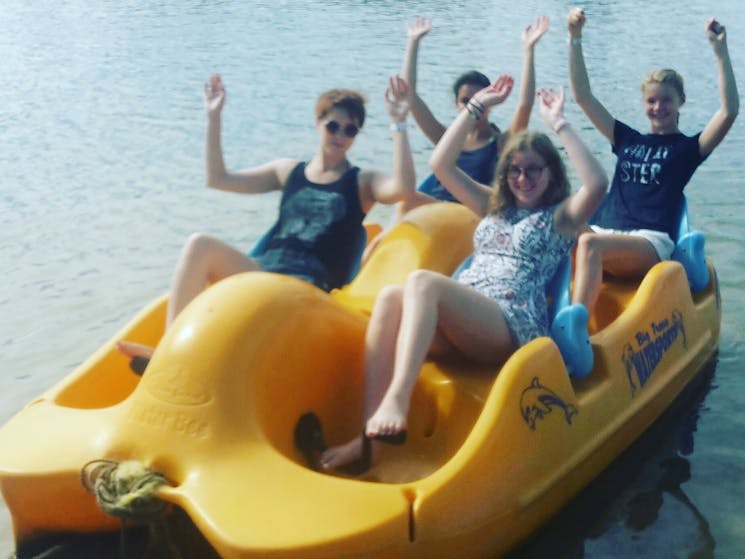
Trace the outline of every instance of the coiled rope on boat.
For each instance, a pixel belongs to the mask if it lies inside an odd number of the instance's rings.
[[[130,522],[150,522],[161,516],[169,505],[154,494],[161,485],[168,484],[164,475],[150,470],[140,462],[134,461],[119,462],[108,460],[96,460],[86,464],[81,471],[81,481],[86,490],[95,495],[100,509],[110,515]]]
[[[171,541],[164,516],[169,504],[156,496],[157,488],[169,482],[163,474],[148,469],[142,462],[128,461],[119,462],[101,459],[92,461],[84,465],[81,471],[81,482],[87,491],[95,495],[99,508],[107,514],[121,520],[122,534],[120,554],[126,558],[125,531],[127,522],[147,524],[150,530],[151,546],[157,542],[164,543],[173,558],[179,558],[180,554]]]

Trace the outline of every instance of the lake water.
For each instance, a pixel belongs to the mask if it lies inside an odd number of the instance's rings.
[[[246,249],[274,220],[278,198],[275,194],[252,197],[211,191],[204,186],[202,83],[214,70],[222,73],[228,92],[223,134],[225,157],[230,168],[249,166],[280,156],[311,157],[316,142],[312,107],[317,93],[334,86],[358,88],[369,96],[369,119],[352,152],[352,160],[363,166],[390,169],[390,141],[382,99],[387,76],[400,68],[405,42],[405,20],[420,15],[431,15],[435,26],[420,50],[419,90],[444,123],[454,116],[449,89],[455,75],[475,67],[492,76],[504,71],[520,75],[520,30],[541,13],[551,17],[552,28],[536,47],[537,85],[567,84],[565,16],[573,3],[550,1],[300,1],[49,1],[4,0],[0,39],[6,83],[0,90],[0,420],[4,421],[42,391],[63,377],[112,335],[146,303],[165,292],[180,247],[189,233],[201,229]],[[745,467],[745,251],[742,246],[745,118],[740,117],[724,142],[697,172],[687,189],[693,224],[707,235],[707,251],[720,273],[724,312],[719,357],[709,385],[634,468],[622,469],[610,484],[618,490],[591,508],[591,524],[542,533],[520,556],[606,557],[745,557]],[[745,90],[745,7],[740,0],[718,1],[715,14],[705,0],[692,0],[671,10],[666,2],[590,2],[584,45],[594,91],[615,116],[644,131],[647,124],[640,106],[639,82],[651,67],[676,67],[688,81],[680,128],[687,133],[699,132],[719,105],[714,56],[704,36],[704,20],[714,14],[728,27],[730,48],[741,93]],[[566,112],[610,171],[614,160],[608,146],[570,99]],[[420,132],[411,132],[419,175],[424,176],[431,147]],[[7,555],[13,547],[9,517],[3,509],[0,516],[0,554]],[[493,117],[505,126],[514,109],[515,94]],[[376,209],[372,217],[386,222],[389,212]],[[544,129],[536,110],[532,123]]]

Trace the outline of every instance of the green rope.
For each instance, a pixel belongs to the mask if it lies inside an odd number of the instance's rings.
[[[168,504],[156,496],[157,489],[162,485],[167,484],[167,479],[163,474],[152,471],[139,462],[133,461],[116,462],[109,460],[93,460],[81,468],[81,481],[86,490],[95,495],[100,509],[109,515],[120,519],[122,526],[122,533],[120,554],[124,558],[126,554],[125,534],[127,522],[144,523],[149,525],[151,545],[165,543],[172,557],[177,558],[181,555],[172,543],[164,517]]]
[[[96,496],[97,502],[103,512],[126,521],[139,522],[151,522],[163,514],[168,504],[155,496],[155,492],[159,486],[168,483],[164,475],[150,470],[141,463],[134,461],[117,462],[108,460],[95,460],[85,465],[81,471],[81,480],[85,488]]]

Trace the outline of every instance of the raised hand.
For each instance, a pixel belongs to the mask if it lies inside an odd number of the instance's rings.
[[[539,16],[533,25],[529,24],[523,31],[521,36],[525,48],[532,48],[537,42],[549,29],[549,18],[546,16]]]
[[[542,88],[538,90],[536,94],[540,100],[539,111],[544,120],[552,129],[556,129],[558,124],[564,119],[564,114],[565,94],[563,86],[560,86],[558,92],[552,88]]]
[[[392,121],[401,121],[405,120],[410,108],[409,97],[410,99],[410,89],[408,84],[404,79],[399,76],[391,76],[389,79],[389,84],[386,89],[384,98],[386,109]]]
[[[209,114],[220,112],[224,105],[226,96],[224,87],[221,78],[220,74],[213,74],[205,84],[204,89],[204,95],[205,109]]]
[[[514,82],[513,78],[508,74],[502,74],[490,85],[477,92],[471,99],[487,108],[497,105],[505,101],[513,88]]]
[[[568,16],[567,23],[569,34],[573,37],[577,37],[581,36],[582,30],[586,20],[585,14],[583,9],[579,7],[576,7],[571,9]]]
[[[719,23],[714,17],[707,19],[705,30],[707,38],[715,50],[723,46],[726,47],[726,30],[724,26]]]
[[[418,41],[432,30],[432,23],[431,18],[419,17],[412,23],[407,22],[407,35],[409,40]]]

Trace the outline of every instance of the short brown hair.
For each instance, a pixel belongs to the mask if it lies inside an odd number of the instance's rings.
[[[332,89],[321,94],[318,98],[316,104],[316,119],[320,120],[327,114],[334,109],[341,109],[347,112],[351,118],[355,119],[360,128],[364,124],[366,113],[364,105],[367,100],[363,95],[355,91],[347,89]]]

